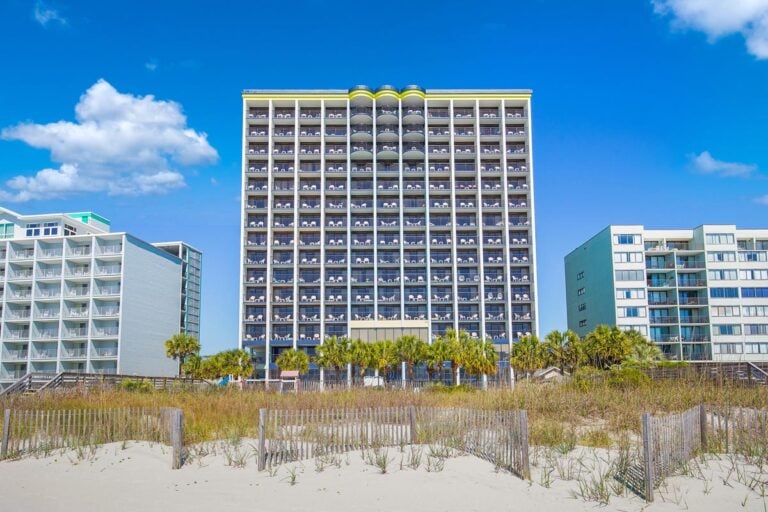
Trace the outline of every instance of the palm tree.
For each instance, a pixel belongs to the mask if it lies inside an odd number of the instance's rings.
[[[306,352],[296,349],[290,349],[282,352],[276,360],[276,363],[281,370],[286,371],[294,370],[298,371],[301,376],[307,373],[309,369],[309,357]]]
[[[425,357],[425,361],[427,365],[427,371],[429,376],[429,380],[432,381],[436,373],[442,378],[442,372],[445,361],[448,361],[450,357],[450,349],[446,341],[442,337],[438,337],[428,346]]]
[[[168,357],[179,361],[178,366],[178,375],[182,376],[183,367],[185,360],[189,355],[199,353],[201,347],[199,341],[195,338],[184,333],[174,334],[170,339],[165,341],[166,354]]]
[[[388,382],[388,376],[391,366],[398,362],[397,351],[394,343],[389,340],[380,340],[373,344],[373,367],[378,370],[380,374],[383,373],[385,382]]]
[[[567,341],[565,333],[555,330],[546,335],[543,349],[546,359],[545,366],[555,366],[563,370],[564,369],[567,351]]]
[[[446,330],[444,338],[448,344],[449,350],[448,354],[452,372],[454,385],[459,385],[459,372],[460,368],[472,360],[471,339],[468,332],[464,330],[455,331],[454,329],[450,328]]]
[[[361,382],[364,380],[364,376],[367,369],[372,366],[373,352],[373,345],[359,339],[352,342],[349,349],[349,362],[354,365],[357,366],[359,378]]]
[[[406,363],[408,370],[408,380],[413,383],[414,377],[414,366],[422,362],[426,355],[426,343],[422,340],[412,335],[404,335],[397,339],[395,344],[398,357],[402,361]]]
[[[201,378],[202,362],[202,358],[196,353],[188,355],[183,365],[183,374],[194,378]]]
[[[318,348],[317,364],[327,368],[334,368],[336,378],[338,379],[342,367],[346,366],[349,362],[349,351],[347,342],[345,338],[340,339],[335,336],[331,336],[322,343]]]
[[[631,351],[635,338],[628,337],[626,333],[615,326],[599,325],[591,332],[584,337],[584,346],[586,354],[586,358],[592,366],[602,369],[610,368],[612,365],[619,364],[628,357]]]
[[[532,371],[542,368],[546,364],[544,349],[538,338],[535,336],[523,336],[520,340],[513,344],[510,359],[512,366],[529,376]]]
[[[200,370],[203,377],[209,379],[222,377],[228,375],[245,378],[250,377],[253,373],[253,368],[250,354],[243,350],[236,349],[220,352],[202,361]]]

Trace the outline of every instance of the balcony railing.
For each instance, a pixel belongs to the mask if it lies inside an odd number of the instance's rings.
[[[117,336],[119,332],[119,327],[108,327],[106,328],[98,328],[94,329],[92,335],[96,337],[106,337]]]
[[[92,352],[92,356],[97,357],[117,357],[118,353],[117,347],[96,347]]]
[[[3,360],[16,360],[14,361],[23,360],[27,360],[29,352],[26,350],[7,350],[9,351],[4,351],[2,356]]]
[[[650,316],[650,324],[674,324],[678,323],[678,316]]]

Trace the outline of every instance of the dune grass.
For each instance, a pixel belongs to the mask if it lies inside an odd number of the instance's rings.
[[[187,390],[142,392],[111,389],[69,389],[1,399],[0,408],[27,409],[60,409],[170,406],[181,408],[185,416],[185,443],[196,443],[221,439],[237,439],[257,436],[259,408],[285,409],[347,408],[399,406],[468,407],[486,409],[527,409],[529,418],[530,443],[565,449],[574,444],[604,446],[614,439],[640,432],[640,415],[644,412],[661,413],[678,412],[701,403],[737,405],[758,408],[768,407],[768,389],[764,387],[717,386],[707,382],[678,380],[674,381],[659,380],[637,386],[613,386],[608,383],[599,383],[588,386],[519,383],[514,390],[436,392],[424,391],[419,392],[367,389],[358,389],[320,393],[280,394],[262,391],[241,391],[235,388],[192,391]]]

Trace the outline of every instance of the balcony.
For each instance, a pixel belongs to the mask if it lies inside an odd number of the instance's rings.
[[[91,353],[91,357],[106,358],[116,358],[118,355],[118,351],[117,347],[95,347]]]
[[[5,361],[24,361],[28,359],[29,352],[26,350],[7,350],[3,351],[2,358]]]
[[[45,349],[38,349],[33,351],[32,359],[56,359],[58,354],[57,348],[47,348]]]
[[[123,249],[122,244],[110,244],[108,245],[103,245],[100,250],[100,254],[105,255],[116,255],[121,254]]]
[[[91,254],[91,246],[77,246],[75,247],[71,247],[68,252],[69,256],[74,257],[89,257]]]
[[[34,255],[34,249],[22,249],[14,251],[11,256],[11,259],[16,260],[21,260],[32,259]]]
[[[33,275],[32,269],[27,270],[22,270],[8,273],[8,280],[31,280]]]
[[[119,326],[110,326],[108,327],[94,328],[92,332],[92,337],[114,337],[118,336],[119,332]]]
[[[63,255],[61,249],[41,249],[38,254],[38,259],[42,259],[59,258]]]
[[[650,324],[678,324],[678,316],[650,316]]]
[[[675,287],[675,279],[668,279],[666,280],[647,280],[647,286],[654,288],[664,288]]]
[[[702,315],[695,315],[691,316],[685,315],[680,316],[680,324],[709,324],[709,317]]]
[[[66,348],[62,350],[61,357],[63,359],[78,359],[82,358],[83,359],[87,357],[87,352],[85,348],[76,348],[66,349]]]
[[[678,279],[678,287],[706,287],[706,279]]]
[[[669,298],[648,298],[648,304],[652,306],[660,306],[677,305],[677,300],[673,297]]]

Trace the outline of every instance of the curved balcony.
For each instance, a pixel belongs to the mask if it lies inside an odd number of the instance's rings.
[[[369,144],[356,144],[351,147],[351,157],[353,160],[370,159],[373,157],[372,151],[372,146]]]
[[[402,113],[404,123],[424,123],[424,112],[422,107],[418,106],[405,106]]]
[[[350,120],[353,123],[371,123],[373,119],[372,111],[372,107],[357,106],[359,107],[352,107],[350,112],[351,116]]]
[[[424,158],[424,145],[419,143],[412,143],[403,146],[403,159],[419,159]]]
[[[409,142],[423,142],[425,138],[424,135],[424,130],[423,126],[420,126],[405,126],[403,132],[403,140]]]
[[[385,143],[377,146],[377,158],[382,159],[397,159],[399,155],[398,152],[398,147],[397,143]]]
[[[373,133],[371,125],[353,125],[351,128],[351,140],[354,142],[371,142],[373,139]]]
[[[394,124],[398,123],[399,118],[398,105],[394,104],[390,106],[377,107],[377,124]]]
[[[381,143],[397,142],[399,135],[399,131],[397,125],[385,125],[383,126],[379,126],[377,130],[377,141]]]

